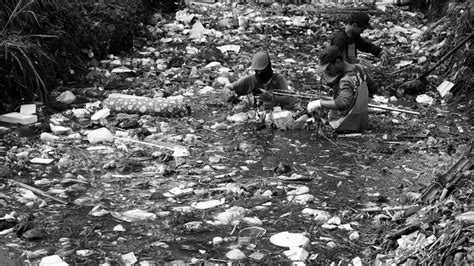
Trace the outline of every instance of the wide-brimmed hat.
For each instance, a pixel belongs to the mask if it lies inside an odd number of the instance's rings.
[[[324,48],[320,55],[319,56],[320,65],[321,66],[316,69],[316,73],[320,74],[324,72],[329,64],[333,62],[333,61],[341,56],[341,52],[339,51],[338,47],[334,46],[329,46],[325,48]]]
[[[269,53],[261,51],[263,52],[258,52],[253,56],[251,65],[250,69],[255,70],[263,70],[268,66],[270,59],[268,54]]]

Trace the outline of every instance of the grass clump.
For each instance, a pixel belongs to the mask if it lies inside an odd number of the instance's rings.
[[[117,54],[133,50],[133,40],[144,35],[144,26],[147,22],[149,17],[157,10],[150,6],[150,1],[144,0],[135,1],[131,0],[106,1],[99,0],[4,0],[0,6],[0,112],[4,112],[10,106],[16,106],[20,103],[38,100],[46,102],[49,90],[55,88],[60,82],[79,81],[90,66],[96,64],[110,54]]]
[[[5,105],[10,104],[14,105],[23,102],[38,100],[47,101],[47,91],[49,87],[54,79],[55,73],[54,61],[42,48],[39,41],[44,38],[54,38],[54,36],[38,35],[26,34],[22,29],[31,23],[35,23],[37,19],[35,13],[30,8],[34,1],[30,1],[22,0],[18,1],[6,0],[0,11],[0,20],[3,26],[0,32],[0,97],[3,109],[7,109]]]

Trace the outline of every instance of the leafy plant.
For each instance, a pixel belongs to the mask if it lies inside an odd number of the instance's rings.
[[[54,63],[50,56],[43,50],[39,44],[38,39],[53,37],[44,35],[24,35],[22,31],[22,27],[27,27],[28,23],[34,23],[38,21],[35,13],[30,8],[34,1],[18,0],[20,1],[7,0],[3,6],[2,15],[2,19],[5,23],[0,32],[0,64],[2,65],[0,83],[0,97],[4,103],[17,103],[23,101],[31,101],[40,97],[43,101],[47,101],[47,89],[50,84],[44,81],[46,77],[54,76]],[[55,80],[48,78],[47,81]]]

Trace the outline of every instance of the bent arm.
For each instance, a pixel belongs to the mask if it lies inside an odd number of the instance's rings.
[[[348,86],[345,88],[341,88],[341,90],[339,94],[334,101],[334,109],[340,110],[344,110],[350,108],[354,99],[354,93],[353,89]]]
[[[277,74],[275,77],[277,83],[278,89],[278,90],[282,90],[284,91],[288,90],[288,84],[286,80],[281,74]]]
[[[233,83],[229,85],[230,89],[234,91],[235,91],[236,94],[240,96],[248,94],[252,92],[254,85],[253,87],[253,82],[252,80],[253,76],[251,75],[247,76],[246,76],[239,79]]]
[[[359,36],[360,37],[355,38],[355,42],[357,50],[361,50],[360,51],[373,54],[373,55],[378,57],[382,49],[379,47],[370,42]]]
[[[351,107],[354,101],[355,95],[354,90],[355,92],[356,82],[355,77],[344,77],[339,83],[339,87],[340,87],[338,95],[335,99],[321,99],[321,106],[328,109],[339,110],[345,110]]]
[[[336,110],[338,109],[335,100],[331,99],[321,99],[321,107],[328,109]]]
[[[338,32],[337,32],[331,41],[331,45],[338,47],[338,48],[340,52],[343,56],[345,59],[347,56],[347,51],[348,42],[347,42],[345,33],[341,31],[340,31]]]
[[[275,105],[280,106],[286,106],[291,105],[292,101],[291,97],[286,96],[282,96],[274,95],[273,101]],[[285,91],[289,90],[288,89],[288,84],[286,80],[282,75],[278,74],[275,77],[276,82],[278,90]]]

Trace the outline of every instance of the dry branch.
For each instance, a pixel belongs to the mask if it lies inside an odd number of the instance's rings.
[[[30,190],[35,193],[40,195],[46,197],[63,204],[66,205],[69,203],[65,201],[51,195],[41,190],[23,183],[19,181],[13,180],[13,183],[26,189]]]
[[[406,205],[402,206],[384,207],[373,207],[369,208],[359,209],[359,211],[364,212],[374,212],[393,211],[397,211],[410,209],[410,208],[418,206],[419,205]]]

